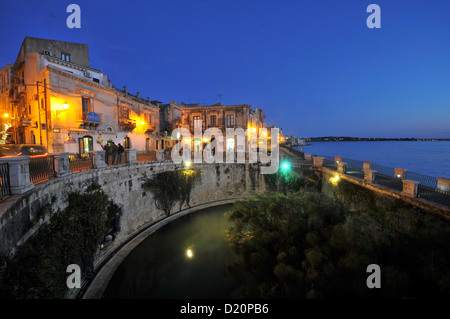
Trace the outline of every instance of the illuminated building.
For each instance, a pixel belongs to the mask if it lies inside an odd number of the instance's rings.
[[[11,99],[11,95],[12,69],[12,65],[8,63],[4,68],[0,70],[0,144],[10,143],[13,137],[13,129],[12,124],[14,120],[14,115],[12,107]]]
[[[181,127],[188,129],[193,136],[195,128],[199,128],[203,132],[209,128],[217,128],[225,135],[227,129],[242,129],[249,132],[247,137],[246,146],[252,138],[256,146],[259,129],[264,127],[264,114],[263,110],[257,108],[253,109],[250,105],[246,104],[232,105],[223,105],[219,103],[207,106],[202,106],[199,104],[190,104],[180,103],[181,109]],[[224,150],[230,149],[237,152],[236,147],[239,146],[236,142],[236,137],[229,138],[225,141]],[[206,142],[201,140],[197,141],[194,138],[193,146],[194,151],[198,143],[199,147]]]
[[[125,148],[133,148],[139,151],[155,150],[159,139],[159,108],[148,99],[140,98],[139,93],[132,95],[126,89],[120,90],[112,85],[107,75],[90,66],[88,45],[75,43],[26,37],[21,47],[13,67],[12,102],[14,113],[15,144],[23,143],[40,144],[46,146],[50,152],[86,153],[90,151],[100,150],[109,140],[123,144]]]

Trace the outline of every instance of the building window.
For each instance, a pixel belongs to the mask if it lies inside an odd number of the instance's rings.
[[[61,60],[65,61],[70,62],[70,54],[65,53],[61,53]]]
[[[84,136],[83,138],[79,138],[79,153],[81,154],[85,154],[91,152],[89,151],[93,151],[93,140],[92,136]]]
[[[226,127],[229,128],[234,127],[234,115],[230,114],[228,115],[226,115]]]
[[[194,129],[199,128],[201,129],[202,127],[202,122],[199,116],[193,116]]]
[[[128,108],[124,107],[122,107],[121,110],[121,119],[128,120],[129,120],[129,113],[130,113]]]
[[[83,120],[87,120],[88,113],[91,112],[90,101],[90,99],[88,98],[82,97],[82,116]]]
[[[131,142],[129,137],[127,136],[128,137],[124,137],[123,143],[123,147],[126,149],[129,149],[131,146]]]
[[[215,127],[216,125],[216,115],[212,115],[211,117],[210,115],[210,126],[211,126]]]

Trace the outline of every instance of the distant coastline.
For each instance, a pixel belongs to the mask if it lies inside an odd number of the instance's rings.
[[[370,138],[348,137],[339,137],[329,136],[327,137],[315,137],[305,138],[303,139],[307,142],[332,142],[337,141],[335,142],[346,141],[450,141],[450,138],[413,138],[415,137],[409,138]]]

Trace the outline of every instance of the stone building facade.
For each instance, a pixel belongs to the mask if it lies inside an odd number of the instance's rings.
[[[176,142],[176,138],[172,138],[171,133],[176,128],[181,127],[181,123],[182,111],[183,105],[176,102],[170,99],[170,103],[166,104],[159,104],[160,112],[160,124],[161,132],[163,137],[162,141],[163,145],[160,145],[161,149],[168,149],[172,147]]]
[[[88,45],[75,43],[26,37],[13,67],[12,104],[14,123],[14,143],[39,144],[46,146],[49,152],[87,153],[91,151],[100,150],[109,140],[122,144],[127,148],[134,148],[140,151],[155,150],[160,137],[159,130],[159,108],[149,100],[129,94],[126,90],[119,90],[112,85],[107,75],[100,71],[90,67]]]
[[[255,134],[247,134],[245,143],[246,147],[245,151],[248,152],[248,148],[249,142],[253,139],[254,144],[258,143],[257,135],[260,129],[264,127],[264,114],[263,110],[257,108],[253,109],[250,105],[246,104],[232,105],[223,105],[219,103],[207,106],[202,106],[199,104],[187,104],[181,103],[182,107],[181,127],[188,129],[193,136],[196,128],[200,128],[202,132],[209,128],[217,128],[225,135],[228,129],[243,129],[244,131],[253,133]],[[223,150],[237,151],[238,144],[236,137],[231,137],[224,140]],[[193,150],[202,149],[208,141],[195,139],[191,141],[191,146]]]
[[[0,144],[9,143],[13,137],[13,127],[12,123],[13,119],[12,105],[11,101],[12,85],[11,85],[13,77],[12,76],[12,64],[7,64],[4,68],[0,70]]]

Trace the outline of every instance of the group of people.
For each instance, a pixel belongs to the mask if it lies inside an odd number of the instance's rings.
[[[113,141],[108,141],[103,148],[105,151],[105,161],[108,166],[109,164],[109,157],[112,157],[112,161],[111,163],[112,165],[117,164],[121,164],[122,160],[122,156],[124,152],[124,148],[119,142],[117,146]]]

